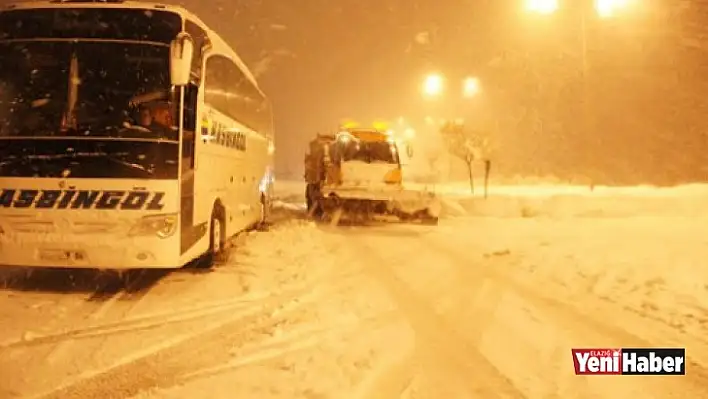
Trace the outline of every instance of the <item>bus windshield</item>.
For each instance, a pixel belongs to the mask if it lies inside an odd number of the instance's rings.
[[[111,10],[115,15],[99,29],[88,30],[87,21],[103,21],[101,13],[109,10],[85,10],[56,17],[59,11],[41,10],[18,12],[28,19],[22,24],[14,24],[7,18],[16,12],[0,13],[0,38],[0,164],[0,176],[53,176],[60,172],[66,174],[65,167],[71,164],[71,175],[77,177],[120,177],[169,178],[176,174],[178,157],[178,98],[170,84],[169,65],[169,36],[174,37],[180,30],[179,15],[164,13],[177,19],[170,30],[165,27],[151,37],[141,29],[128,24],[136,21],[116,15],[145,14],[140,10]],[[101,143],[91,144],[77,144],[75,140],[88,140]],[[129,147],[118,142],[133,141]],[[54,33],[58,38],[43,38]],[[74,151],[77,146],[83,148],[81,153]]]
[[[87,137],[125,137],[178,139],[170,123],[157,124],[155,120],[147,120],[148,111],[165,110],[174,115],[177,102],[170,96],[169,59],[169,46],[113,42],[13,41],[0,44],[0,137],[74,136]],[[158,121],[171,122],[166,116]]]

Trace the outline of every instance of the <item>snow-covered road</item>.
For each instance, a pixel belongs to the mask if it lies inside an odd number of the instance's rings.
[[[644,398],[708,397],[708,274],[705,261],[708,250],[706,195],[679,193],[670,195],[622,194],[622,199],[597,192],[590,197],[524,195],[517,193],[475,201],[449,194],[440,226],[390,225],[335,227],[311,223],[291,204],[301,198],[286,195],[273,230],[240,237],[229,262],[207,273],[184,270],[140,273],[124,288],[113,278],[85,272],[38,271],[27,277],[24,270],[4,270],[5,286],[0,292],[0,398],[27,397],[68,398],[383,398],[584,398],[640,396]],[[573,347],[687,347],[687,376],[661,377],[575,377],[570,351]]]

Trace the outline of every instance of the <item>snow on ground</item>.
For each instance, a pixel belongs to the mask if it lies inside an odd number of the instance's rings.
[[[468,196],[465,184],[435,187],[443,196],[445,216],[438,226],[387,224],[337,227],[312,223],[304,218],[303,184],[279,181],[275,223],[270,231],[240,235],[229,261],[209,272],[191,270],[139,272],[124,284],[111,276],[84,271],[33,271],[10,269],[0,271],[0,355],[0,397],[94,398],[353,398],[589,398],[637,395],[660,398],[708,396],[708,280],[703,265],[708,249],[705,226],[708,220],[707,187],[595,189],[557,186],[491,187],[489,199]],[[573,374],[570,347],[686,346],[689,363],[686,377],[578,377]]]
[[[435,231],[445,234],[445,240],[458,248],[467,248],[470,262],[481,255],[489,257],[501,256],[516,264],[514,274],[518,277],[560,290],[572,301],[581,302],[588,297],[598,299],[642,317],[658,320],[677,333],[688,333],[696,337],[704,336],[708,328],[708,271],[704,265],[708,250],[708,236],[704,233],[708,222],[708,185],[689,185],[669,188],[643,187],[602,187],[547,185],[493,186],[489,188],[489,197],[484,199],[478,187],[477,195],[471,195],[468,182],[433,186],[409,184],[409,188],[434,190],[441,196],[447,218]],[[280,188],[283,196],[292,202],[302,190],[296,183],[287,183]],[[672,340],[674,345],[682,346],[681,339]]]
[[[580,295],[592,294],[617,303],[636,312],[659,318],[678,328],[699,331],[708,325],[708,270],[703,265],[704,254],[708,254],[708,237],[704,233],[708,220],[708,185],[690,185],[671,188],[641,187],[597,187],[592,191],[587,187],[539,186],[493,187],[487,200],[469,195],[469,187],[458,184],[440,187],[448,215],[482,217],[486,227],[476,238],[498,246],[517,246],[523,253],[523,271],[539,277],[547,278]]]

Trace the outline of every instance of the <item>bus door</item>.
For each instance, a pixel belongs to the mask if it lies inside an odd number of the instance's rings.
[[[192,80],[184,89],[184,94],[182,103],[183,111],[183,129],[181,137],[182,143],[181,162],[181,188],[180,225],[181,237],[180,254],[184,254],[199,240],[207,233],[207,224],[200,220],[196,211],[200,200],[196,196],[196,145],[199,135],[197,131],[198,125],[198,115],[202,110],[198,110],[200,85],[202,80],[202,67],[204,50],[207,43],[207,37],[205,32],[191,21],[187,21],[186,30],[191,36],[194,41],[195,50],[192,65]]]
[[[195,220],[194,213],[196,202],[194,197],[195,187],[195,168],[197,117],[197,101],[199,93],[199,87],[191,82],[190,84],[184,87],[183,108],[184,113],[183,124],[183,128],[181,137],[182,143],[182,153],[180,161],[180,165],[182,172],[180,182],[180,227],[181,235],[180,254],[184,253],[196,243],[206,233],[206,229],[200,227],[200,225],[195,225]]]

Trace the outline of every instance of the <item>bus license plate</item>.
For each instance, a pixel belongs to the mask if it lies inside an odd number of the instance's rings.
[[[40,253],[40,259],[44,261],[68,262],[73,261],[80,261],[86,258],[83,251],[53,250],[41,250]]]

